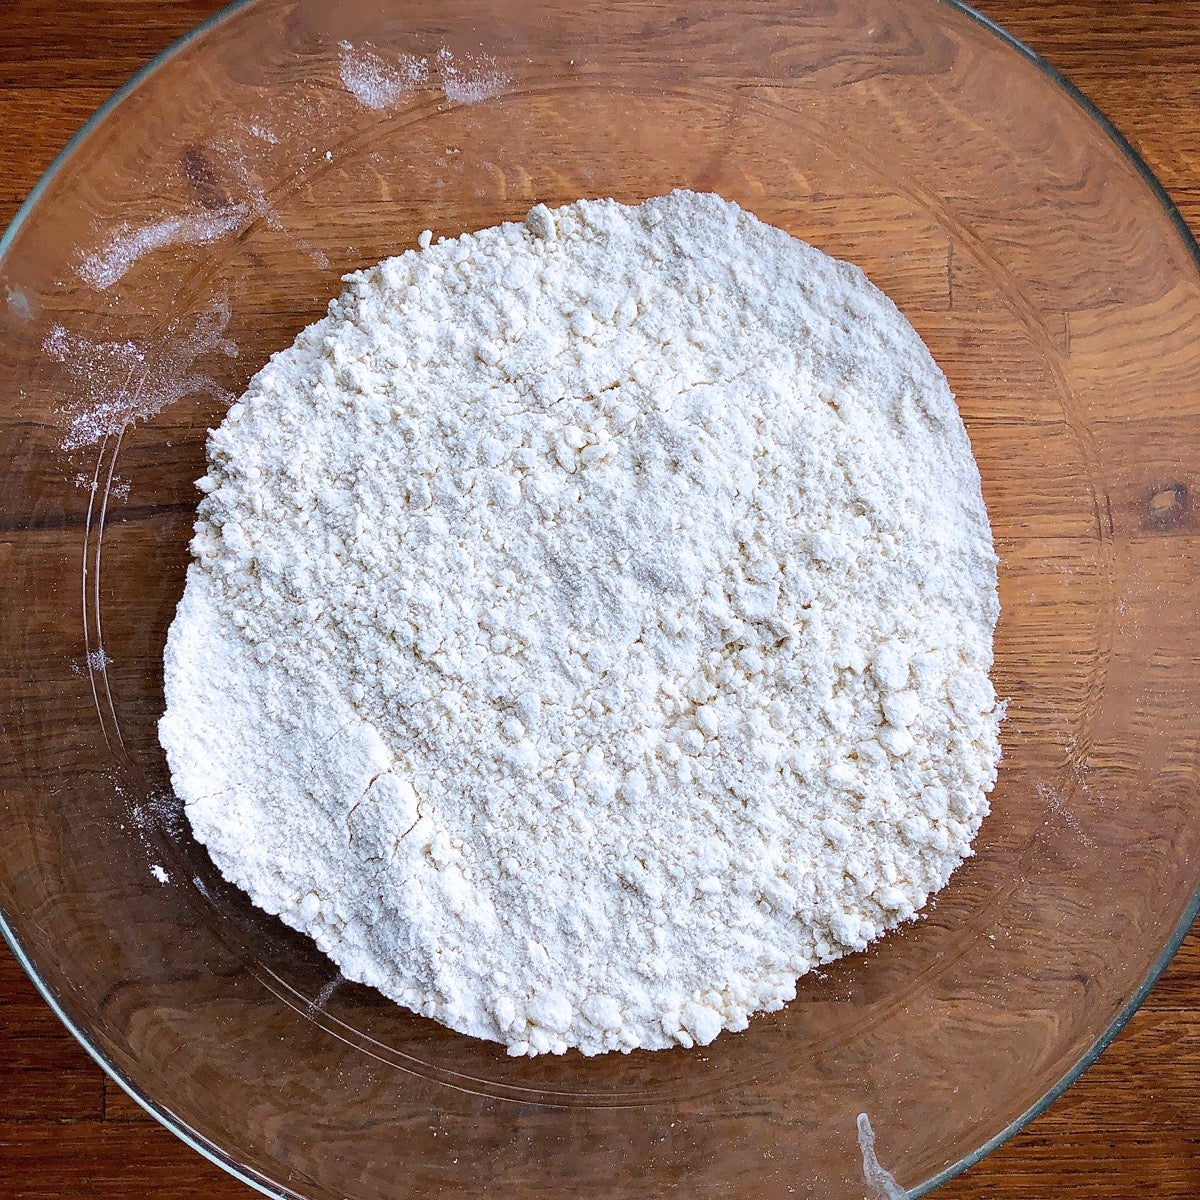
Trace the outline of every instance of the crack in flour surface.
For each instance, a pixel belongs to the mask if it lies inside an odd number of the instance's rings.
[[[462,1032],[503,1042],[513,1054],[701,1045],[792,999],[799,975],[857,949],[914,914],[969,853],[997,772],[999,712],[988,676],[997,611],[995,555],[970,444],[945,379],[910,324],[864,276],[716,197],[679,191],[635,207],[591,200],[415,250],[353,275],[327,315],[263,368],[211,438],[187,586],[168,639],[161,738],[193,828],[221,870],[259,905],[310,936],[346,975]]]

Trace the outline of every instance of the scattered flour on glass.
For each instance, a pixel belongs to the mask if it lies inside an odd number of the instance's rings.
[[[1088,832],[1086,823],[1073,811],[1072,804],[1076,794],[1081,794],[1087,801],[1094,801],[1087,786],[1085,774],[1077,769],[1072,780],[1060,790],[1040,780],[1036,785],[1036,790],[1040,799],[1046,806],[1053,819],[1066,825],[1084,847],[1094,848],[1095,841]]]
[[[94,672],[105,672],[109,666],[113,661],[103,648],[98,648],[87,653],[86,658],[87,665],[90,670]]]
[[[315,1013],[325,1008],[343,980],[343,976],[339,972],[323,985],[308,1006],[310,1013]]]
[[[366,107],[379,110],[393,106],[405,96],[426,83],[429,77],[428,61],[424,58],[403,54],[390,59],[383,56],[368,44],[356,47],[347,41],[340,42],[339,73],[343,85]]]
[[[367,42],[359,47],[343,40],[340,44],[339,72],[342,83],[361,104],[372,109],[381,110],[393,107],[409,94],[428,83],[431,72],[428,58],[406,54],[385,56]],[[469,53],[457,58],[448,47],[442,46],[434,57],[434,70],[438,85],[446,99],[453,103],[476,104],[500,94],[511,80],[499,69],[494,56],[478,53]]]
[[[918,911],[969,853],[997,773],[999,712],[988,676],[997,608],[995,555],[970,444],[945,379],[910,324],[864,276],[713,195],[677,192],[636,207],[590,200],[410,252],[351,276],[327,315],[265,366],[211,437],[188,580],[167,644],[161,741],[192,827],[222,872],[264,909],[310,935],[345,975],[459,1031],[504,1043],[511,1054],[693,1046],[793,998],[797,976],[864,946]]]
[[[131,484],[131,480],[114,475],[107,490],[107,498],[118,501],[128,500]],[[99,493],[102,485],[96,475],[79,472],[74,475],[74,483],[76,487],[94,494]]]
[[[131,814],[135,827],[144,835],[156,830],[169,838],[174,838],[183,831],[185,820],[182,808],[177,798],[171,792],[153,792],[141,797],[132,805]]]
[[[198,316],[171,324],[162,335],[144,343],[129,341],[96,341],[55,324],[43,340],[43,352],[63,366],[72,386],[60,412],[66,426],[62,446],[69,451],[97,443],[138,421],[151,418],[182,397],[202,393],[232,399],[228,392],[193,366],[197,359],[216,348],[228,354],[232,345],[222,338],[230,317],[228,301],[220,297]]]
[[[138,260],[159,249],[178,244],[207,245],[242,229],[248,222],[249,212],[245,205],[236,204],[217,211],[171,217],[140,227],[125,227],[118,231],[101,250],[84,257],[78,268],[81,277],[97,290],[106,290],[123,277]]]
[[[223,153],[223,164],[232,177],[231,190],[236,190],[245,197],[245,207],[269,229],[284,234],[295,247],[307,255],[320,270],[328,270],[330,263],[327,253],[287,229],[280,213],[268,194],[268,186],[260,176],[260,169],[267,164],[255,162],[255,156],[246,154],[246,147],[240,147],[232,141],[226,141],[218,147]],[[308,115],[309,122],[319,125],[322,119],[319,111]],[[287,148],[291,153],[296,148],[292,145]],[[272,174],[268,166],[267,175]]]
[[[867,1113],[862,1113],[857,1116],[858,1141],[862,1157],[862,1167],[866,1183],[874,1194],[867,1200],[908,1200],[908,1192],[898,1184],[893,1175],[880,1165],[875,1148],[875,1134]]]
[[[21,289],[5,284],[5,298],[8,309],[22,321],[31,321],[34,315],[33,307],[26,293]]]
[[[457,61],[448,47],[442,47],[435,58],[442,90],[446,99],[454,103],[475,104],[492,98],[501,93],[510,81],[498,68],[494,57],[482,54],[467,54]]]

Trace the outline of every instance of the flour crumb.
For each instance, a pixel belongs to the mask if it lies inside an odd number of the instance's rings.
[[[102,647],[86,653],[86,661],[89,669],[94,672],[100,673],[105,672],[113,660],[109,657]]]
[[[157,864],[153,864],[150,869],[152,876],[161,884],[167,884],[170,879],[168,872],[161,866]]]
[[[946,381],[910,324],[863,275],[715,196],[678,191],[631,208],[605,199],[532,210],[525,220],[426,245],[349,276],[325,317],[269,362],[211,435],[186,589],[168,636],[161,740],[190,824],[220,870],[263,908],[309,936],[345,975],[459,1031],[503,1043],[512,1055],[702,1046],[795,998],[796,980],[913,918],[970,852],[997,772],[999,711],[988,675],[997,613],[996,559],[969,441]]]

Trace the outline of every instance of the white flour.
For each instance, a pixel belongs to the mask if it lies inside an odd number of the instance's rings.
[[[405,254],[352,276],[326,317],[270,362],[213,435],[187,588],[168,639],[162,741],[193,827],[222,871],[264,908],[311,936],[346,975],[460,1031],[505,1043],[512,1054],[692,1046],[793,998],[798,975],[854,950],[915,913],[968,853],[996,773],[999,716],[988,674],[996,615],[996,560],[967,437],[944,379],[908,322],[865,277],[716,197],[679,191],[636,208],[588,201]]]
[[[511,81],[498,68],[494,58],[484,54],[466,54],[457,62],[449,48],[443,47],[436,56],[436,64],[444,97],[451,102],[470,105],[480,103],[499,95]]]
[[[865,1181],[875,1194],[870,1200],[908,1200],[908,1192],[899,1186],[893,1175],[880,1165],[875,1148],[875,1134],[867,1113],[860,1113],[857,1118],[858,1141],[862,1158],[862,1167]]]
[[[413,92],[427,84],[430,78],[429,59],[406,54],[386,58],[367,42],[359,46],[344,41],[339,43],[339,73],[342,84],[363,106],[377,110],[391,108]],[[458,60],[447,46],[442,46],[435,55],[433,70],[444,97],[450,102],[467,105],[480,103],[499,95],[511,81],[499,70],[494,57],[484,54],[465,54]]]
[[[216,298],[204,312],[171,323],[162,335],[144,342],[97,342],[55,324],[43,341],[43,350],[50,358],[62,364],[74,387],[59,413],[65,427],[61,448],[68,451],[99,443],[137,421],[149,419],[177,400],[201,392],[229,400],[229,393],[195,366],[198,360],[215,349],[236,357],[237,346],[223,337],[231,315],[226,296]]]
[[[103,249],[83,258],[79,267],[81,277],[98,290],[105,290],[121,279],[139,259],[162,248],[178,244],[206,245],[240,230],[248,223],[249,213],[245,205],[235,204],[218,211],[172,217],[137,228],[125,227],[113,236]]]
[[[356,49],[348,42],[340,42],[339,74],[343,85],[365,106],[374,109],[383,109],[394,105],[402,98],[428,81],[428,60],[409,55],[401,55],[391,63],[367,44]]]

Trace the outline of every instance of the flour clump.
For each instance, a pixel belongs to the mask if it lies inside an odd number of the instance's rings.
[[[187,585],[167,642],[161,739],[193,829],[223,873],[262,907],[310,936],[347,976],[461,1032],[504,1043],[512,1054],[694,1046],[787,1002],[804,972],[858,949],[916,913],[969,853],[997,772],[999,711],[989,676],[997,608],[995,555],[970,444],[945,379],[912,327],[866,277],[717,197],[680,191],[633,207],[588,200],[405,253],[350,277],[328,314],[265,366],[211,437]]]

